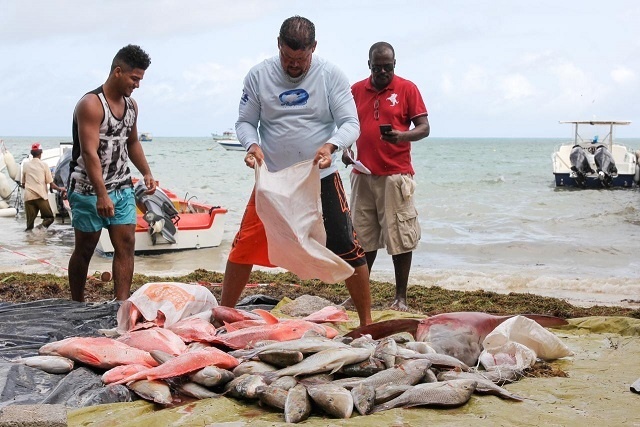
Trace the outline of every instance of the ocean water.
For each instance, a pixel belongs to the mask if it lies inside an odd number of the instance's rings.
[[[579,305],[609,304],[640,307],[640,261],[638,255],[640,236],[640,196],[638,188],[623,190],[576,190],[554,188],[550,154],[563,139],[428,138],[413,144],[413,160],[417,180],[416,200],[422,232],[421,244],[414,254],[410,285],[436,285],[447,289],[529,293],[562,298]],[[198,268],[223,272],[227,256],[254,181],[253,171],[244,165],[242,152],[225,151],[210,138],[155,138],[143,145],[154,176],[165,187],[179,194],[228,208],[224,237],[221,247],[154,255],[136,256],[136,272],[163,275],[183,274]],[[16,217],[0,218],[0,271],[22,271],[64,274],[73,246],[73,231],[68,223],[56,222],[49,231],[24,233],[25,218],[22,212]],[[53,148],[68,138],[0,137],[18,162],[26,155],[32,142],[41,142],[44,148]],[[389,255],[380,251],[371,279],[393,281],[393,268]],[[89,271],[110,270],[111,259],[95,254]],[[340,166],[341,176],[348,192],[350,168]],[[634,150],[640,148],[640,139],[618,140]]]

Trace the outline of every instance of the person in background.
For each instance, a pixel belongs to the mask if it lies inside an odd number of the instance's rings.
[[[348,80],[342,71],[322,58],[313,55],[316,45],[314,24],[306,18],[295,16],[284,20],[277,41],[279,54],[253,67],[245,78],[236,128],[238,138],[247,151],[244,164],[252,168],[265,162],[270,172],[276,172],[302,161],[313,159],[321,170],[321,199],[324,224],[327,236],[327,247],[356,269],[354,274],[345,281],[359,316],[361,326],[371,322],[369,276],[364,253],[354,234],[345,194],[337,169],[337,150],[350,147],[360,133],[355,106]],[[264,227],[256,213],[254,192],[252,193],[228,258],[222,287],[221,306],[234,307],[247,282],[254,264],[270,266]]]
[[[21,179],[21,185],[24,190],[24,198],[26,218],[27,225],[25,231],[33,230],[36,217],[40,213],[43,222],[37,228],[48,228],[54,221],[54,215],[51,209],[48,198],[49,188],[60,192],[64,198],[66,194],[66,189],[60,187],[55,184],[49,166],[41,160],[42,148],[39,143],[34,143],[31,147],[32,160],[24,164]]]
[[[139,86],[150,63],[149,55],[137,45],[129,45],[119,50],[112,61],[110,73],[105,83],[82,97],[75,108],[72,128],[73,144],[68,193],[72,214],[72,224],[75,234],[75,247],[69,262],[69,282],[73,301],[84,301],[84,291],[89,264],[103,228],[108,229],[114,252],[112,267],[116,301],[129,299],[134,266],[136,207],[129,166],[129,158],[142,175],[148,194],[154,193],[156,184],[149,167],[141,144],[138,139],[137,123],[138,107],[131,94]]]
[[[395,299],[390,308],[402,311],[407,311],[407,288],[413,253],[422,237],[413,197],[415,186],[413,178],[415,173],[411,161],[411,141],[417,141],[427,137],[430,132],[427,109],[418,89],[414,83],[394,74],[396,64],[395,53],[391,43],[377,42],[370,47],[368,65],[371,72],[367,78],[352,85],[352,89],[362,132],[356,142],[357,159],[371,171],[370,175],[353,170],[351,176],[351,204],[354,227],[365,252],[369,271],[371,271],[379,249],[386,248],[393,261],[396,284]],[[342,160],[347,165],[354,162],[343,152]]]

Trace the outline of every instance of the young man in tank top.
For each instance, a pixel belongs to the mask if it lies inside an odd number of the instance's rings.
[[[146,52],[136,45],[129,45],[119,50],[113,59],[109,76],[102,86],[84,95],[76,106],[73,118],[73,146],[68,193],[72,214],[72,223],[75,233],[75,247],[69,262],[69,282],[73,301],[84,301],[84,291],[89,264],[103,228],[108,229],[114,249],[112,268],[116,301],[129,299],[134,266],[136,207],[129,167],[129,158],[142,175],[149,194],[155,192],[155,181],[152,175],[141,144],[138,139],[137,124],[138,105],[131,97],[133,90],[138,88],[150,63],[150,59]]]

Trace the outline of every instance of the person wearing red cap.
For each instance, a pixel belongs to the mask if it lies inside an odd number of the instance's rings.
[[[27,224],[25,231],[29,231],[33,229],[36,218],[39,212],[42,218],[42,223],[38,227],[48,228],[54,221],[54,216],[48,200],[49,186],[54,190],[59,191],[64,197],[66,194],[66,189],[57,186],[53,181],[52,175],[49,166],[41,160],[42,150],[40,143],[34,143],[31,147],[32,160],[24,164],[22,171],[21,181],[21,185],[24,190],[24,199]]]
[[[131,96],[133,91],[138,88],[151,61],[147,53],[136,45],[128,45],[119,50],[113,59],[109,75],[105,83],[96,89],[85,94],[77,104],[74,111],[72,129],[73,145],[68,188],[68,197],[72,213],[72,224],[75,234],[75,247],[69,261],[69,282],[72,300],[84,302],[84,292],[89,265],[103,228],[108,229],[114,252],[112,265],[115,299],[121,301],[129,298],[134,266],[135,232],[137,217],[129,160],[143,176],[142,180],[147,188],[147,194],[154,193],[156,184],[151,172],[138,136],[137,125],[138,106]]]

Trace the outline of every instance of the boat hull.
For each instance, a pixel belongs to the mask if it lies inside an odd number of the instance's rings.
[[[225,149],[229,151],[245,151],[245,149],[241,144],[240,142],[236,141],[225,141],[219,140],[218,143],[221,146]]]
[[[585,186],[583,187],[578,184],[571,173],[554,173],[556,187],[571,187],[593,189],[607,189],[597,175],[586,177]],[[635,174],[619,174],[614,177],[609,187],[629,188],[633,187],[635,183]]]

